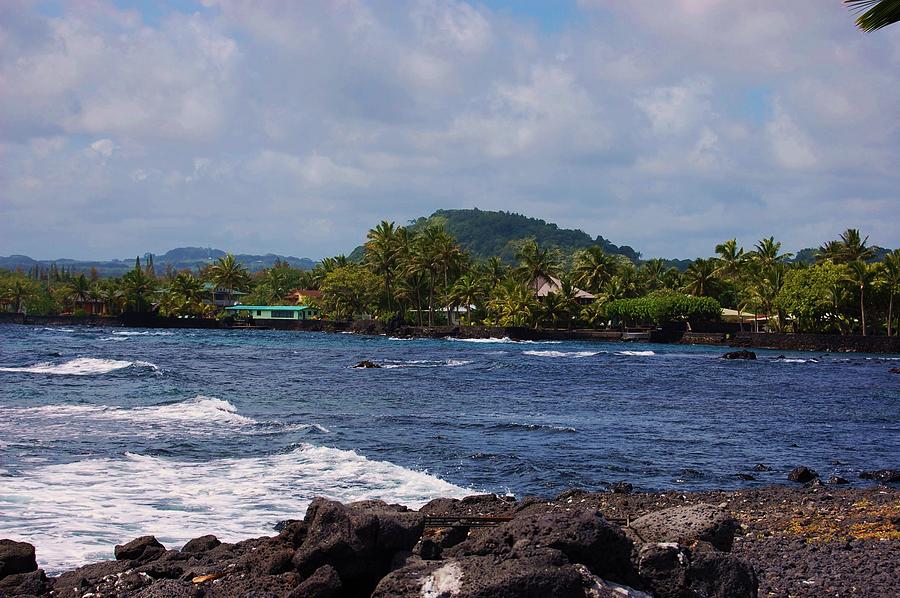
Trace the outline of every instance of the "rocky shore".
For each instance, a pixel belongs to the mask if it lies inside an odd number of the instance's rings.
[[[851,488],[813,484],[802,487],[777,487],[729,492],[679,493],[628,493],[627,485],[607,494],[572,490],[549,500],[529,497],[519,501],[492,495],[433,500],[417,511],[377,501],[344,504],[323,499],[313,501],[303,519],[278,523],[275,535],[226,544],[211,536],[196,538],[179,549],[168,549],[150,535],[114,547],[116,560],[87,565],[51,578],[38,568],[39,556],[32,545],[0,539],[0,596],[54,596],[65,598],[131,597],[154,598],[255,596],[259,597],[328,598],[364,596],[386,597],[617,597],[886,596],[900,596],[900,490],[890,487]]]

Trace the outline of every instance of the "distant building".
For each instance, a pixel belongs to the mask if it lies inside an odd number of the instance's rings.
[[[287,319],[296,320],[306,320],[319,318],[319,309],[307,305],[284,306],[234,305],[224,309],[229,315],[242,315],[247,314],[255,320],[265,320],[272,319],[283,320]]]
[[[531,288],[535,289],[535,295],[539,298],[545,297],[552,293],[556,293],[561,291],[562,284],[559,278],[551,276],[537,276],[531,284]],[[591,303],[596,299],[595,295],[581,289],[575,287],[575,297],[577,302],[582,305],[586,305]]]
[[[207,297],[212,297],[212,303],[215,307],[222,308],[229,307],[237,304],[240,297],[246,295],[247,293],[235,290],[230,292],[226,289],[216,288],[214,284],[208,282],[204,284],[204,291]]]
[[[299,305],[308,303],[312,300],[319,300],[322,296],[322,292],[318,290],[306,289],[299,289],[293,291],[286,296],[285,300]]]

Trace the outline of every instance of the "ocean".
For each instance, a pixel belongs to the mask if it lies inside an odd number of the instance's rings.
[[[271,533],[278,520],[302,517],[309,500],[319,495],[346,501],[375,498],[417,507],[436,497],[485,493],[549,496],[573,487],[599,491],[622,479],[640,490],[705,490],[785,483],[788,470],[800,464],[810,466],[826,478],[834,472],[858,483],[859,471],[897,466],[900,458],[900,377],[888,370],[900,364],[900,356],[757,351],[758,361],[724,361],[722,347],[580,342],[514,342],[508,339],[432,340],[253,330],[163,330],[1,325],[0,330],[0,536],[34,543],[39,564],[51,573],[94,560],[112,558],[112,546],[149,533],[171,548],[209,532],[226,542]],[[380,369],[352,369],[363,358],[384,366]],[[752,473],[757,481],[739,480],[737,473]],[[773,471],[752,472],[758,462]]]

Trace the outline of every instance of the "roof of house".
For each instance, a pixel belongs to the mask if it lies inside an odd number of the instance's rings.
[[[303,311],[311,308],[310,306],[300,305],[295,306],[283,305],[275,305],[271,306],[259,305],[234,305],[236,306],[226,307],[225,310],[242,311],[242,310],[289,311]]]
[[[288,297],[294,297],[294,298],[302,296],[311,297],[322,297],[322,292],[318,290],[308,289],[296,289],[298,290],[291,291],[288,295]]]
[[[555,293],[561,291],[561,283],[560,279],[552,276],[549,277],[539,276],[533,281],[533,286],[536,287],[536,295],[539,297],[545,297],[551,293]],[[595,295],[576,287],[576,298],[583,299],[595,299]]]

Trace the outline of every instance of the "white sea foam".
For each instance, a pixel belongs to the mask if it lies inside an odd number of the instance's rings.
[[[449,359],[444,360],[407,360],[403,361],[395,360],[385,360],[380,366],[385,369],[410,368],[423,368],[446,367],[456,367],[471,364],[472,360]]]
[[[134,366],[148,368],[155,371],[159,371],[159,367],[154,364],[143,361],[131,361],[83,357],[57,364],[48,362],[38,363],[30,366],[12,367],[0,367],[0,371],[15,373],[29,373],[59,375],[75,375],[80,376],[105,374],[114,371]]]
[[[472,492],[425,473],[410,470],[387,462],[370,460],[354,452],[303,444],[291,453],[258,457],[222,459],[199,463],[170,460],[133,454],[120,459],[88,460],[69,464],[41,466],[20,477],[6,477],[0,485],[0,536],[35,544],[40,565],[51,573],[97,559],[111,559],[113,546],[144,534],[153,534],[168,547],[177,548],[193,537],[212,532],[225,542],[274,533],[271,525],[282,519],[301,518],[309,502],[316,495],[347,501],[379,498],[416,508],[438,496],[462,497]]]
[[[162,331],[153,330],[149,331],[113,331],[112,334],[114,335],[126,337],[131,336],[172,336],[174,333],[170,331]]]
[[[819,361],[815,359],[791,358],[780,358],[775,360],[776,361],[784,363],[807,363],[809,362],[816,363]]]
[[[563,341],[544,341],[522,340],[514,340],[509,337],[505,337],[499,338],[495,337],[485,338],[457,338],[449,337],[445,340],[456,342],[477,343],[504,344],[506,343],[525,344],[561,344]]]
[[[622,351],[618,351],[614,354],[622,356],[652,356],[657,354],[654,351],[650,350],[643,351],[627,350]]]
[[[600,354],[600,351],[581,351],[567,352],[551,350],[527,350],[522,352],[525,355],[558,358],[582,358],[594,356]]]

